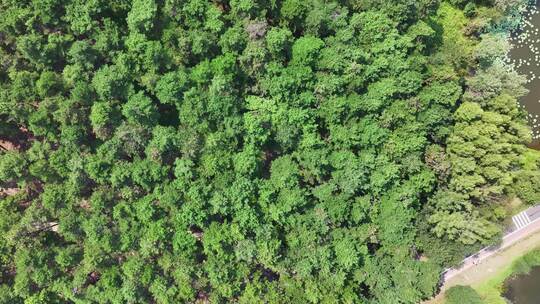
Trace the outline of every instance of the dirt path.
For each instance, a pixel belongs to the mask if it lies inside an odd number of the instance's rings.
[[[534,249],[540,246],[540,220],[536,220],[528,226],[520,230],[505,236],[500,247],[493,250],[484,250],[480,252],[477,257],[473,257],[466,259],[461,268],[452,270],[445,274],[445,282],[438,296],[431,300],[424,302],[424,304],[430,304],[441,303],[443,296],[445,290],[456,285],[474,285],[482,282],[492,277],[494,273],[508,265],[509,262],[529,251]]]

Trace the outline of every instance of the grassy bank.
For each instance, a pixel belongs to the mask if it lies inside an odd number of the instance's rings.
[[[473,287],[481,296],[485,303],[496,304],[506,304],[506,303],[502,296],[504,282],[513,275],[528,273],[534,266],[540,266],[540,248],[536,248],[522,256],[518,257],[507,266],[502,268],[497,272],[488,280],[484,281]]]
[[[454,286],[471,286],[475,292],[479,294],[483,304],[493,304],[502,303],[506,304],[501,296],[503,282],[513,274],[527,272],[532,267],[540,264],[540,227],[536,224],[530,234],[520,239],[514,244],[499,251],[474,267],[469,268],[445,282],[440,294],[434,298],[422,303],[425,304],[449,304],[445,297],[447,291]],[[470,303],[469,302],[457,302],[460,304]]]

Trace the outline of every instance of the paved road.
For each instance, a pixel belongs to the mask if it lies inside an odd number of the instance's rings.
[[[463,260],[460,267],[447,270],[444,274],[443,279],[443,284],[455,276],[465,271],[493,255],[511,246],[520,240],[534,233],[540,232],[540,205],[532,207],[512,217],[513,223],[508,232],[503,238],[501,244],[484,248],[475,254]]]
[[[509,262],[522,255],[527,252],[537,249],[540,245],[540,221],[537,221],[526,228],[527,232],[523,230],[506,238],[513,245],[509,245],[504,249],[498,250],[488,257],[483,259],[482,262],[474,266],[463,266],[460,271],[444,282],[437,296],[431,299],[425,301],[421,304],[440,304],[444,303],[444,294],[446,290],[456,285],[469,285],[475,287],[489,280],[500,271],[510,266]]]
[[[530,224],[530,223],[539,219],[540,219],[540,205],[538,205],[521,212],[518,214],[512,217],[513,225],[510,226],[508,232],[512,232],[523,228]]]

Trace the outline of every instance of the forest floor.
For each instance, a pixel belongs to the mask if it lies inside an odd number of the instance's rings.
[[[507,236],[496,250],[492,251],[486,251],[479,253],[477,257],[469,259],[458,269],[453,271],[447,278],[438,296],[431,300],[424,302],[424,304],[438,304],[443,303],[444,291],[453,286],[458,285],[469,285],[473,287],[479,287],[486,282],[493,278],[497,273],[506,268],[515,260],[528,252],[537,248],[540,246],[540,221],[535,221],[528,226]]]

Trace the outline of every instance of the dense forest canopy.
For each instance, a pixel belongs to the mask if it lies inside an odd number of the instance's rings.
[[[502,59],[507,54],[506,29],[514,25],[522,0],[442,1],[434,0],[213,0],[66,0],[0,0],[0,303],[416,303],[435,294],[441,270],[477,248],[496,241],[501,235],[510,199],[517,196],[531,204],[539,199],[539,161],[526,156],[531,135],[516,99],[525,94],[525,79],[508,68]]]

